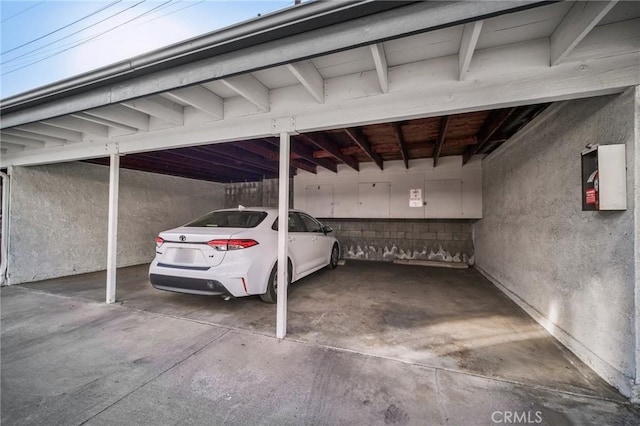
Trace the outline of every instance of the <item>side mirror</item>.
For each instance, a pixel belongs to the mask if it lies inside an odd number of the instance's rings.
[[[329,226],[324,226],[322,227],[322,231],[324,234],[328,234],[334,231],[333,230],[330,226]]]

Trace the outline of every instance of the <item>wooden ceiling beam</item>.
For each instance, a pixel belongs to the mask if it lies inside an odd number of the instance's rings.
[[[171,165],[165,163],[161,163],[140,158],[135,155],[130,156],[123,156],[120,160],[120,167],[122,168],[173,176],[216,182],[222,182],[231,181],[228,177],[210,173],[204,174],[181,168],[177,168]],[[109,158],[97,158],[93,159],[83,160],[84,162],[101,165],[109,166]]]
[[[550,36],[550,65],[553,66],[561,62],[588,34],[607,14],[616,4],[618,0],[612,0],[608,1],[600,1],[574,2],[572,7]]]
[[[395,136],[399,146],[401,155],[406,169],[408,169],[408,159],[409,161],[406,145],[402,131],[400,123],[391,123]]]
[[[487,118],[484,123],[477,136],[478,142],[477,144],[468,148],[465,151],[463,155],[463,165],[466,164],[473,155],[480,153],[493,136],[507,121],[512,115],[516,109],[515,107],[511,108],[503,109],[493,111]]]
[[[337,167],[336,163],[326,158],[316,158],[313,151],[304,145],[294,136],[291,141],[290,148],[291,153],[296,155],[300,158],[309,162],[317,166],[322,167],[335,173],[337,173]],[[278,143],[272,142],[266,138],[265,140],[269,143],[274,143],[274,146],[279,146]]]
[[[376,44],[370,45],[370,47],[376,70],[378,78],[382,93],[388,93],[388,66],[384,48],[382,43],[378,43]]]
[[[225,144],[225,146],[216,145],[212,146],[206,146],[198,147],[199,149],[226,159],[240,165],[246,164],[258,169],[272,172],[277,174],[279,170],[277,162],[270,160],[259,154],[252,153],[241,148],[230,144]],[[295,168],[291,167],[290,172],[295,174]]]
[[[440,120],[439,130],[438,137],[434,151],[433,160],[433,167],[436,168],[438,160],[440,155],[446,138],[446,134],[448,126],[450,122],[450,116],[443,116]]]
[[[380,170],[383,170],[383,160],[378,154],[373,151],[369,142],[364,134],[361,129],[343,129],[350,139],[378,166]]]
[[[220,120],[224,118],[224,102],[222,98],[205,88],[199,85],[198,85],[167,92],[166,95],[171,98],[187,104],[211,116],[213,119]]]
[[[343,155],[340,150],[338,146],[330,141],[325,135],[319,134],[317,133],[312,135],[306,134],[300,134],[300,137],[309,142],[329,153],[336,159],[344,163],[355,170],[359,172],[359,166],[358,161],[354,158],[350,156]]]
[[[219,81],[245,99],[257,107],[260,111],[265,112],[270,111],[270,90],[250,74],[244,74],[236,76],[218,80]]]
[[[109,133],[109,127],[104,125],[85,120],[71,116],[66,116],[64,117],[53,118],[43,121],[42,123],[60,128],[87,134],[100,137],[108,137]]]
[[[295,63],[287,64],[287,67],[314,99],[319,103],[324,103],[324,82],[323,78],[311,61],[308,60]]]
[[[317,174],[317,167],[319,165],[313,162],[309,165],[310,161],[306,160],[300,155],[294,152],[293,147],[290,147],[290,164],[297,168],[301,169],[314,174]],[[267,139],[263,140],[272,146],[277,149],[279,149],[279,139],[278,141]],[[330,167],[333,163],[329,163]],[[335,167],[335,165],[332,166]]]
[[[262,161],[271,161],[276,169],[278,168],[279,156],[279,152],[278,152],[258,143],[252,143],[248,140],[243,143],[236,143],[233,145],[247,152],[253,153],[262,157]],[[314,165],[310,165],[297,159],[290,159],[290,165],[295,169],[301,169],[316,174],[317,170]],[[267,139],[263,139],[262,142],[266,142],[270,146],[278,146]]]
[[[482,27],[483,21],[481,20],[465,24],[464,28],[458,55],[458,61],[459,65],[458,70],[458,78],[460,81],[464,80],[468,71],[472,57],[473,56]]]
[[[185,152],[176,152],[174,151],[170,153],[164,152],[154,152],[152,156],[160,161],[166,160],[171,162],[176,160],[183,166],[191,166],[206,170],[210,170],[242,180],[248,176],[255,177],[261,177],[265,173],[249,171],[246,166],[231,164],[229,162],[217,161],[211,158],[207,158],[201,154]],[[182,158],[177,160],[176,157]]]
[[[177,171],[186,174],[191,173],[195,176],[206,176],[210,174],[215,174],[220,176],[221,174],[216,173],[215,165],[197,161],[185,155],[175,153],[159,152],[151,152],[147,153],[140,153],[125,157],[129,159],[134,158],[140,160],[147,160],[156,165],[162,165],[163,168],[169,166]],[[236,172],[231,172],[230,174],[228,170],[222,173],[222,175],[233,176],[237,178],[242,178],[243,176]]]
[[[235,146],[202,146],[195,148],[196,152],[201,152],[205,154],[214,155],[232,162],[239,164],[245,163],[254,167],[272,172],[278,172],[278,166],[270,161],[266,161],[263,156],[251,153]]]

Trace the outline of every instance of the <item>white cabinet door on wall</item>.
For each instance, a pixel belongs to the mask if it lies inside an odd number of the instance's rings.
[[[439,180],[425,180],[425,195],[426,201],[425,218],[459,218],[463,216],[462,196],[463,192],[462,179],[441,179]]]
[[[319,218],[329,218],[334,216],[333,208],[334,202],[334,185],[328,184],[324,184],[320,185],[306,185],[306,211],[312,215]]]
[[[359,183],[358,194],[358,217],[365,218],[385,218],[390,217],[390,182],[371,182],[369,183]]]

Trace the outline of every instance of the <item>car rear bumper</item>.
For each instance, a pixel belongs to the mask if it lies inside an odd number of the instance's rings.
[[[184,293],[203,295],[211,295],[234,296],[220,281],[210,279],[192,278],[153,274],[149,274],[150,281],[154,288],[161,290]]]
[[[235,297],[241,297],[253,294],[248,289],[247,284],[251,275],[246,265],[239,265],[235,263],[225,264],[209,268],[177,267],[170,265],[164,265],[155,260],[151,263],[149,270],[149,278],[152,284],[156,289],[182,293],[205,295],[227,295]]]

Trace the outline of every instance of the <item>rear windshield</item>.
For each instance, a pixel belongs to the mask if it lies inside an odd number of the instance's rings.
[[[251,228],[255,227],[262,222],[267,215],[265,212],[249,211],[216,211],[208,214],[185,225],[187,227],[206,227],[229,228]]]

